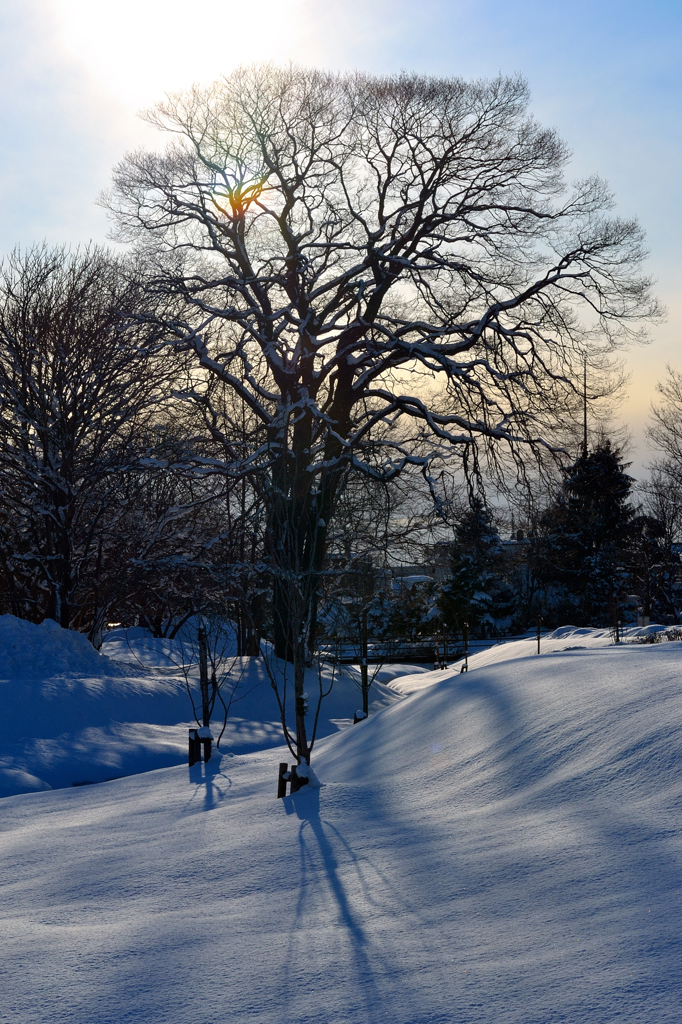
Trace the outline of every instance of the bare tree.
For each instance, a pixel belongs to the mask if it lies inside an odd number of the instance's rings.
[[[652,405],[650,422],[647,433],[655,449],[660,452],[669,472],[674,472],[679,476],[682,472],[682,371],[667,366],[667,379],[657,384],[657,390],[662,399],[661,403]]]
[[[308,762],[303,669],[314,641],[316,600],[330,522],[347,472],[391,479],[412,463],[430,480],[434,459],[469,456],[477,442],[538,447],[567,394],[574,396],[584,350],[608,349],[637,334],[642,321],[658,312],[642,275],[643,237],[636,222],[607,216],[612,200],[605,183],[593,177],[569,189],[562,178],[568,151],[554,131],[541,128],[528,113],[528,87],[519,77],[472,83],[404,74],[380,79],[361,74],[339,75],[293,67],[258,66],[239,69],[209,87],[170,96],[145,117],[173,139],[165,153],[131,153],[115,169],[112,189],[102,200],[113,215],[118,239],[137,242],[157,266],[156,289],[186,303],[184,315],[165,322],[174,344],[194,353],[200,366],[234,390],[263,426],[264,442],[249,453],[246,468],[261,470],[267,513],[267,557],[272,570],[275,650],[294,664],[298,760]],[[386,422],[410,427],[377,433]],[[405,439],[431,442],[415,451]]]
[[[120,474],[140,459],[139,441],[158,407],[169,368],[155,357],[150,325],[137,319],[143,290],[133,266],[96,247],[73,252],[44,246],[11,253],[0,268],[0,519],[6,534],[3,558],[7,579],[31,581],[31,596],[15,609],[39,619],[46,615],[66,627],[75,623],[97,572],[102,538],[116,520],[114,508]]]

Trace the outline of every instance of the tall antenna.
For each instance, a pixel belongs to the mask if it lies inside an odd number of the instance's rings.
[[[586,457],[588,450],[587,423],[587,357],[584,355],[583,364],[583,456]]]

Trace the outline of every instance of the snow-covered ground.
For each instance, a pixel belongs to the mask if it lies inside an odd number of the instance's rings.
[[[114,631],[106,640],[100,655],[83,635],[63,629],[48,619],[39,626],[5,614],[0,621],[0,795],[96,782],[186,762],[188,727],[195,724],[182,670],[182,642],[155,639],[143,630]],[[279,713],[264,663],[260,658],[229,661],[237,689],[221,746],[226,752],[241,753],[271,747],[282,742]],[[344,666],[323,706],[318,735],[325,736],[351,724],[355,710],[361,705],[357,670]],[[386,683],[404,669],[386,667],[371,690],[374,711],[400,698]],[[308,688],[313,698],[318,688],[316,672],[309,672]],[[197,665],[189,673],[197,700]],[[216,735],[222,726],[222,715],[215,714]],[[188,663],[187,641],[184,661]]]
[[[11,796],[0,804],[1,911],[0,1020],[4,1024],[373,1024],[668,1024],[682,1018],[682,643],[611,646],[608,634],[573,631],[546,641],[541,658],[514,644],[475,656],[467,674],[447,670],[392,684],[412,693],[358,725],[322,740],[314,763],[323,788],[275,800],[278,748],[222,758],[203,766],[167,768],[101,785]]]

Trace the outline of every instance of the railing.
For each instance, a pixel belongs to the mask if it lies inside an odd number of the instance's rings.
[[[381,639],[369,640],[367,647],[367,664],[400,663],[425,664],[435,662],[454,662],[465,657],[465,641],[461,634],[420,638],[414,641],[398,639]],[[353,636],[326,641],[317,647],[321,660],[340,664],[358,664],[362,658],[361,641]],[[519,635],[502,635],[485,638],[468,638],[467,648],[469,656],[500,644],[521,640],[537,640],[537,631],[533,630]]]

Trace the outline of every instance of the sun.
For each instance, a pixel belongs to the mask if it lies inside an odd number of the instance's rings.
[[[209,82],[236,65],[257,60],[281,61],[298,58],[304,20],[301,0],[261,0],[257,5],[231,0],[212,1],[195,6],[176,0],[109,0],[50,0],[58,21],[61,44],[74,56],[120,101],[136,109],[154,103],[166,92],[184,88],[196,82]]]

